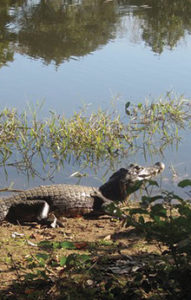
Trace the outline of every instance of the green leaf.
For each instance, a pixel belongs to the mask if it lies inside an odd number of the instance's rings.
[[[191,186],[191,180],[190,179],[187,179],[183,180],[178,183],[178,187],[179,187],[183,188],[187,186]]]
[[[130,102],[127,102],[125,105],[125,111],[127,115],[130,115],[130,112],[128,108],[129,108],[130,104]]]
[[[160,223],[160,217],[155,215],[153,215],[153,218],[156,223]]]
[[[69,266],[74,265],[75,264],[76,266],[77,260],[78,255],[74,253],[73,253],[69,255],[68,256],[66,261],[66,265]]]
[[[185,200],[184,200],[179,196],[173,193],[172,196],[173,200],[175,200],[175,199],[180,201],[181,203],[185,203]]]
[[[140,215],[139,220],[139,224],[140,222],[143,226],[145,222],[145,221],[142,215],[141,217]]]
[[[141,181],[132,182],[134,183],[132,184],[133,185],[129,184],[128,191],[127,190],[128,195],[129,195],[140,189],[140,188],[145,180]]]
[[[150,197],[146,196],[142,196],[141,201],[144,203],[150,203],[148,204],[152,203],[157,200],[162,199],[163,199],[163,196],[161,195],[155,195],[157,196]]]
[[[137,107],[140,109],[142,108],[143,104],[142,103],[138,103]]]
[[[60,248],[67,249],[76,249],[76,248],[72,242],[64,241],[66,242],[53,242],[53,248],[56,249],[62,249]]]
[[[125,225],[126,227],[133,226],[134,226],[134,219],[132,217],[128,216],[127,216],[125,220]]]
[[[33,268],[37,267],[37,263],[33,262],[27,265],[29,269],[35,269]]]
[[[60,266],[64,267],[62,266],[66,265],[67,257],[66,256],[62,256],[60,260]]]
[[[149,185],[154,186],[160,187],[159,186],[159,185],[157,181],[153,180],[148,180]]]
[[[60,249],[61,247],[61,243],[59,242],[53,242],[53,249]]]
[[[130,104],[131,104],[129,100],[125,105],[126,110],[128,107],[129,109]]]
[[[81,254],[83,255],[80,255],[80,260],[83,262],[89,261],[90,260],[90,256],[85,254]]]
[[[179,212],[180,214],[185,216],[191,218],[191,207],[184,205],[180,205],[178,206]]]
[[[76,248],[73,242],[64,241],[66,242],[61,242],[60,245],[61,248],[66,249],[76,249]]]
[[[37,259],[41,259],[46,260],[49,258],[49,255],[44,253],[37,253],[36,256]]]
[[[151,207],[151,215],[154,219],[156,216],[167,217],[167,211],[163,206],[162,204],[157,204]]]
[[[38,245],[40,248],[51,249],[52,249],[53,243],[49,241],[42,241],[38,243]]]
[[[37,277],[37,274],[32,273],[28,273],[24,276],[25,278],[25,280],[32,280]]]
[[[132,208],[134,209],[130,209],[129,212],[130,215],[137,214],[147,214],[148,215],[149,214],[147,210],[146,209],[138,208]]]
[[[121,217],[123,213],[118,206],[114,203],[110,203],[110,204],[104,206],[104,211],[110,215],[120,218]]]
[[[48,276],[47,276],[45,271],[43,270],[44,271],[38,270],[37,271],[37,275],[40,276],[45,279],[48,279]]]

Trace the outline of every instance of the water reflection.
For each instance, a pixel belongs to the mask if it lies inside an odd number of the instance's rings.
[[[154,52],[159,53],[163,53],[164,47],[168,47],[169,49],[173,49],[177,44],[180,39],[183,38],[186,32],[190,32],[191,26],[190,14],[191,10],[189,1],[173,1],[169,0],[165,1],[161,0],[157,1],[154,0],[150,1],[144,1],[144,6],[145,4],[147,9],[135,10],[132,14],[142,20],[142,38],[146,45],[150,46]],[[133,1],[128,1],[128,4],[140,5],[143,1],[135,1],[131,0]]]
[[[119,18],[116,14],[113,5],[104,9],[104,5],[102,0],[93,2],[91,1],[84,1],[81,3],[74,1],[63,1],[40,1],[35,5],[30,3],[21,5],[19,10],[14,9],[12,18],[10,9],[11,5],[7,5],[5,10],[7,17],[1,26],[4,33],[4,40],[6,43],[2,46],[5,49],[11,48],[12,52],[15,50],[22,54],[26,54],[34,58],[41,58],[47,64],[53,61],[57,65],[72,57],[76,57],[83,56],[94,51],[99,47],[106,44],[108,40],[114,37],[116,29],[116,23]],[[14,46],[7,42],[6,36],[13,33],[13,40],[17,49],[14,49]],[[7,26],[10,22],[15,24],[16,32],[12,33],[10,28],[7,29]],[[4,63],[11,60],[4,54],[4,60],[0,61]],[[5,53],[4,49],[2,52]]]
[[[133,17],[135,25],[131,34],[136,36],[137,31],[141,32],[141,38],[155,53],[162,53],[165,47],[172,49],[176,46],[179,40],[184,37],[185,33],[189,33],[191,28],[190,11],[190,1],[154,0],[128,0],[108,1],[100,0],[94,1],[88,0],[78,1],[54,0],[56,1],[40,0],[33,1],[21,0],[16,2],[12,0],[5,0],[0,2],[0,30],[1,34],[0,47],[0,66],[14,60],[14,52],[18,52],[29,56],[36,59],[42,59],[44,63],[48,64],[53,62],[58,66],[64,61],[69,59],[86,55],[107,44],[110,40],[115,38],[120,34],[126,34],[129,28],[124,26],[123,20],[127,15]]]

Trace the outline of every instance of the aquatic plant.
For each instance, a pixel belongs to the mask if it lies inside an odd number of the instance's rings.
[[[21,170],[28,170],[33,175],[37,173],[33,163],[35,159],[40,158],[44,167],[48,165],[51,166],[52,170],[64,164],[64,162],[73,159],[81,162],[85,162],[89,165],[95,165],[101,161],[107,161],[111,163],[117,158],[121,158],[137,151],[142,151],[145,155],[157,152],[162,153],[166,146],[177,144],[181,137],[181,132],[190,125],[191,116],[190,113],[190,101],[180,97],[173,97],[172,94],[168,94],[165,99],[160,99],[155,102],[135,105],[128,102],[125,107],[126,116],[121,117],[115,110],[111,111],[105,111],[100,109],[96,112],[90,113],[86,110],[82,110],[69,118],[51,112],[47,119],[41,119],[37,116],[39,107],[35,108],[31,108],[20,113],[15,109],[3,109],[0,113],[0,167],[14,166]]]

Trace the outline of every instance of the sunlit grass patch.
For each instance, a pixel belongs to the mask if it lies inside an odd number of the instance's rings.
[[[80,111],[69,118],[51,112],[47,118],[42,119],[38,118],[38,108],[31,108],[20,113],[15,109],[5,109],[0,112],[0,166],[15,166],[23,170],[30,170],[32,175],[36,172],[33,163],[36,158],[40,158],[44,166],[51,165],[55,168],[72,159],[85,162],[89,165],[95,165],[101,161],[107,161],[111,163],[118,158],[124,157],[137,151],[141,151],[146,155],[154,153],[162,153],[168,145],[177,145],[181,138],[182,130],[189,129],[191,117],[190,110],[190,101],[183,98],[167,94],[167,96],[151,103],[148,102],[136,104],[132,104],[127,101],[123,116],[116,111],[105,111],[100,109],[96,112],[89,113],[85,110]]]

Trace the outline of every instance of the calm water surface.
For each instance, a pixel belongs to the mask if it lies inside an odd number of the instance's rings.
[[[190,82],[191,64],[190,54],[191,50],[191,1],[177,0],[118,1],[86,0],[82,1],[50,0],[21,0],[17,1],[3,0],[0,4],[0,107],[15,107],[21,111],[29,103],[45,102],[41,114],[45,118],[51,110],[70,116],[84,105],[88,104],[90,110],[95,111],[99,107],[106,108],[110,106],[112,99],[118,98],[118,108],[122,115],[124,114],[124,105],[128,100],[135,103],[144,102],[146,98],[154,99],[167,92],[172,90],[178,94],[183,94],[187,97],[191,97],[191,86]],[[164,158],[156,156],[146,158],[148,163],[163,160],[167,164],[166,176],[169,182],[171,173],[169,168],[172,163],[180,176],[191,176],[191,163],[190,154],[191,144],[189,131],[185,135],[178,152],[174,149],[166,150]],[[8,169],[8,179],[5,178],[3,170],[1,170],[3,177],[2,186],[13,181],[17,187],[39,184],[42,181],[38,178],[28,181],[26,176],[19,174],[19,177],[14,169]],[[66,164],[65,169],[56,174],[54,180],[58,182],[75,182],[76,179],[70,180],[69,175],[80,168],[80,166]],[[130,160],[145,164],[144,156],[140,153],[133,157],[129,157],[125,162],[121,162],[117,167],[127,165]],[[99,181],[94,175],[82,180],[83,183],[99,185]],[[103,170],[98,170],[98,177],[103,174]],[[88,173],[93,172],[87,169]]]

